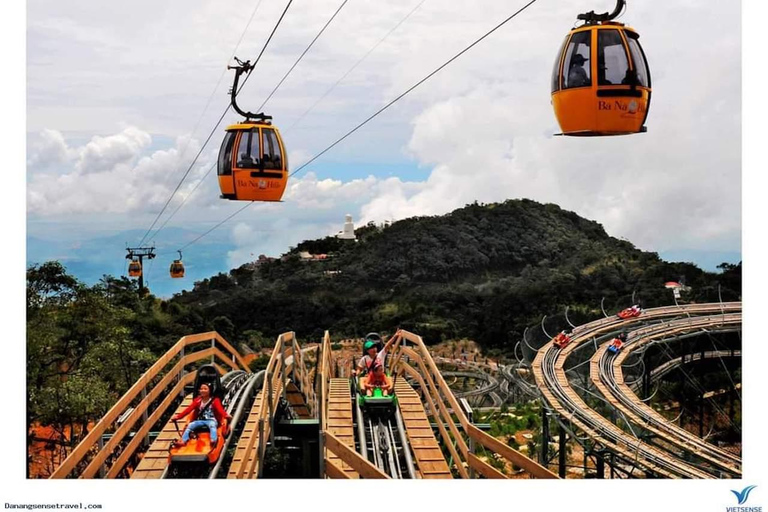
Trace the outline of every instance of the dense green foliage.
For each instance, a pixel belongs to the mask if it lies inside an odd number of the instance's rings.
[[[358,242],[329,238],[304,242],[280,259],[244,266],[196,283],[193,289],[164,302],[150,295],[139,298],[135,281],[107,276],[91,288],[75,280],[57,261],[31,267],[27,273],[28,423],[52,425],[59,431],[87,429],[88,422],[100,417],[143,371],[182,335],[215,329],[232,342],[255,350],[271,347],[278,333],[293,330],[301,340],[319,340],[326,329],[337,339],[403,327],[423,335],[427,342],[466,338],[475,340],[487,351],[510,351],[526,327],[570,304],[575,319],[597,313],[602,296],[610,308],[627,307],[634,291],[646,307],[671,302],[671,293],[663,287],[665,281],[683,278],[693,290],[684,298],[691,301],[717,300],[719,283],[724,301],[738,299],[741,293],[741,265],[724,265],[722,274],[706,273],[690,263],[665,263],[654,253],[641,252],[628,242],[609,237],[600,225],[553,205],[515,199],[501,204],[470,205],[444,216],[411,218],[382,227],[371,224],[357,229]],[[328,260],[303,262],[298,253],[329,254]],[[262,357],[253,361],[253,368],[261,368],[267,361]]]
[[[585,316],[599,312],[600,299],[606,296],[606,307],[627,307],[634,291],[645,307],[672,302],[671,292],[663,287],[664,282],[683,278],[693,291],[684,298],[693,301],[717,300],[720,282],[724,301],[740,297],[741,266],[727,265],[724,274],[707,273],[690,263],[667,263],[656,254],[640,251],[630,243],[608,236],[602,226],[551,204],[544,205],[528,200],[511,200],[504,203],[485,205],[473,204],[444,216],[408,218],[383,228],[370,224],[357,230],[358,242],[329,238],[304,242],[280,259],[256,265],[246,265],[195,284],[195,290],[178,295],[170,301],[205,321],[218,317],[231,319],[236,337],[252,329],[271,336],[293,329],[300,337],[318,339],[326,328],[335,336],[359,336],[371,330],[390,331],[398,326],[418,332],[429,342],[467,337],[487,348],[506,349],[520,338],[525,327],[537,322],[543,314],[559,312],[568,304]],[[329,260],[307,262],[300,259],[300,251],[330,254]]]

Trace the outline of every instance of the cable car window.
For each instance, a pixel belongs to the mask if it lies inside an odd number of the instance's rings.
[[[237,157],[237,168],[244,169],[258,169],[260,156],[260,144],[259,129],[242,132],[238,146]]]
[[[630,84],[634,83],[634,78],[630,73],[628,59],[623,41],[618,30],[598,30],[598,85],[611,85]]]
[[[232,147],[236,134],[235,132],[227,132],[221,146],[218,161],[217,171],[218,175],[232,175],[232,157],[231,159],[232,151]]]
[[[629,48],[631,53],[639,86],[650,87],[650,75],[645,55],[638,41],[639,35],[630,31],[625,31]]]
[[[584,31],[573,34],[568,45],[564,66],[564,88],[571,88],[589,86],[591,85],[590,63],[591,31]]]
[[[554,64],[552,75],[552,92],[555,92],[560,89],[560,67],[563,51],[568,40],[568,37],[566,37],[563,42],[557,54],[557,58]]]
[[[263,154],[264,169],[275,169],[282,170],[282,154],[276,132],[272,129],[267,129],[263,129],[264,145],[264,156]]]

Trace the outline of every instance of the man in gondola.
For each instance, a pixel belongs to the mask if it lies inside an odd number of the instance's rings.
[[[589,60],[580,54],[577,54],[572,57],[568,77],[568,87],[580,87],[589,85],[590,81],[587,73],[584,67],[585,62]]]

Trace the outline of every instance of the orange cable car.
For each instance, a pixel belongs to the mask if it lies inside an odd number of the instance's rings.
[[[645,54],[639,42],[639,36],[635,29],[613,21],[625,7],[625,0],[617,0],[616,9],[610,13],[595,14],[594,11],[578,15],[578,19],[586,22],[582,26],[575,28],[567,35],[556,60],[552,76],[552,105],[563,135],[576,136],[595,136],[622,135],[645,132],[645,125],[651,100],[651,78]]]
[[[183,278],[185,273],[185,269],[184,265],[182,261],[182,256],[181,251],[177,251],[179,252],[179,259],[174,260],[171,264],[169,269],[171,278]]]
[[[128,272],[130,277],[140,277],[142,274],[142,268],[141,264],[137,259],[133,259],[129,264],[128,268]]]
[[[235,78],[231,93],[231,103],[233,108],[246,119],[241,122],[227,127],[225,136],[220,149],[217,166],[218,180],[222,198],[233,200],[260,201],[280,201],[286,188],[288,173],[287,155],[279,130],[270,123],[272,117],[261,113],[256,114],[244,111],[238,106],[236,100],[239,78],[242,73],[250,71],[253,67],[249,61],[243,62],[235,58],[239,65],[227,67],[235,70]]]

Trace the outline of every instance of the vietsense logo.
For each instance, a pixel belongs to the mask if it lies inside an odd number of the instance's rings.
[[[730,491],[735,495],[739,505],[744,505],[747,501],[752,490],[758,486],[753,485],[749,485],[740,491],[732,490]],[[735,506],[733,507],[726,507],[726,512],[762,512],[762,506],[753,506],[749,507],[739,506]]]
[[[734,490],[730,491],[736,496],[739,505],[745,504],[748,498],[751,491],[757,486],[753,485],[745,487],[741,492]]]

